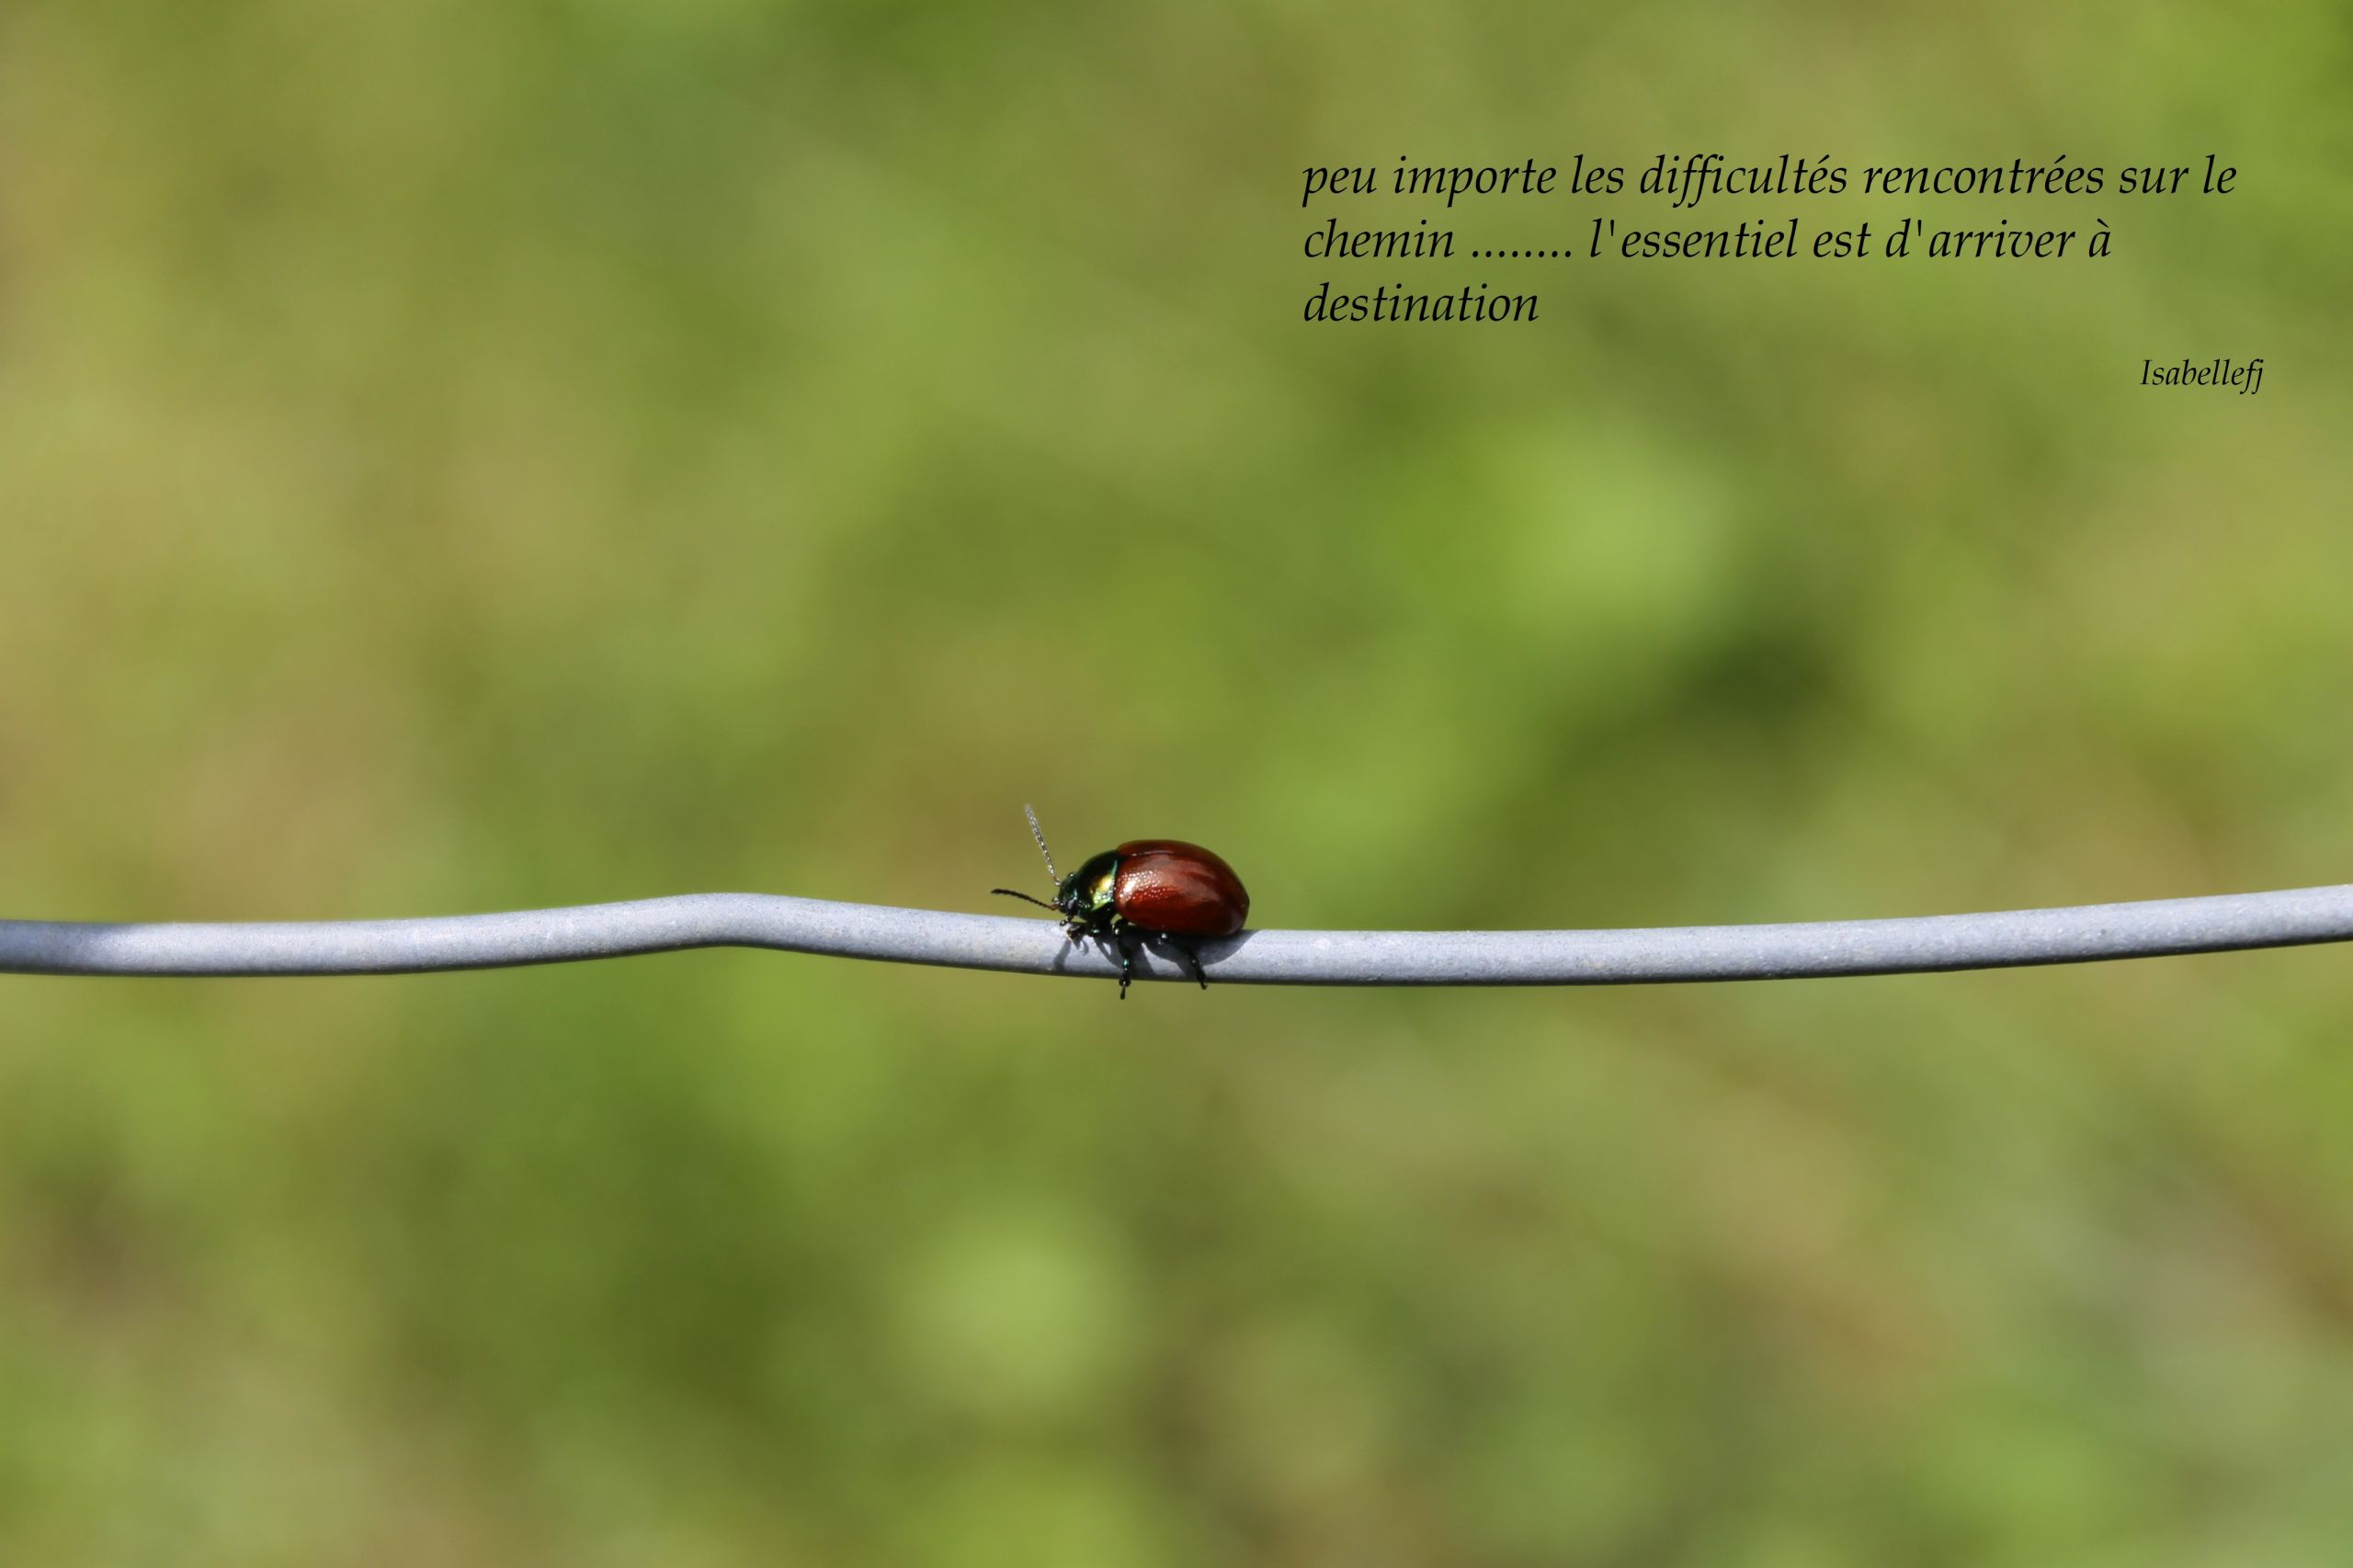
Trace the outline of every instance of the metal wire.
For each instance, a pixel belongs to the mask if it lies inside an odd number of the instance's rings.
[[[1200,960],[1215,983],[1379,985],[1571,985],[1884,974],[2076,962],[2353,940],[2353,884],[2247,894],[1983,914],[1800,924],[1628,929],[1469,932],[1265,930],[1203,945]],[[975,915],[755,894],[713,893],[566,908],[419,919],[257,924],[89,924],[0,920],[0,972],[143,976],[250,976],[393,973],[553,963],[700,948],[742,947],[892,961],[1103,979],[1117,974],[1117,956],[1106,943],[1071,944],[1051,920]],[[1137,951],[1136,979],[1191,981],[1181,953],[1156,940]]]

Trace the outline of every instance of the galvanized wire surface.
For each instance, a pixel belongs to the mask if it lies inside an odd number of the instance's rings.
[[[1263,930],[1204,945],[1201,959],[1213,982],[1264,984],[1568,985],[1862,975],[2063,963],[2353,940],[2353,884],[2268,892],[1983,914],[1800,924],[1621,929],[1469,932]],[[711,947],[742,947],[881,960],[1103,979],[1117,974],[1117,957],[1106,943],[1070,943],[1052,922],[741,893],[710,893],[545,910],[412,919],[252,924],[92,924],[0,920],[0,972],[95,975],[248,976],[392,973],[542,964]],[[1191,980],[1180,953],[1155,941],[1138,949],[1137,979]]]

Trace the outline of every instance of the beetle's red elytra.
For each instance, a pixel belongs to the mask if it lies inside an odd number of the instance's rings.
[[[1114,858],[1113,903],[1118,915],[1129,923],[1150,932],[1212,937],[1231,937],[1245,927],[1249,909],[1249,895],[1236,874],[1221,857],[1202,846],[1180,840],[1156,839],[1125,842],[1111,852]]]

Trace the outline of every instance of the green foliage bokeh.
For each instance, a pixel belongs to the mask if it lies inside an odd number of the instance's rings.
[[[387,6],[22,0],[0,11],[0,914],[62,918],[362,917],[738,888],[969,910],[1037,869],[1018,807],[1034,800],[1065,855],[1164,833],[1219,846],[1277,926],[1567,926],[1893,915],[2302,885],[2353,875],[2348,224],[2344,19],[2325,6],[2020,7],[1907,19],[1848,8],[960,5],[558,0]],[[512,974],[277,983],[0,982],[0,1560],[14,1563],[1647,1564],[2325,1562],[2353,1530],[2353,966],[2332,949],[2031,973],[1687,990],[1430,994],[1091,985],[725,952]],[[1302,165],[1741,154],[2237,164],[2225,201],[2086,201],[2120,236],[2103,265],[1553,266],[1533,327],[1311,327],[1299,305],[1331,267],[1301,260]],[[2257,399],[2143,390],[2143,356],[2268,355]],[[1496,204],[1459,220],[1477,244],[1560,243]]]

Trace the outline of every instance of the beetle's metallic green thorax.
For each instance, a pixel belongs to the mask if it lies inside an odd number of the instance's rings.
[[[1116,886],[1120,861],[1116,851],[1104,851],[1093,857],[1063,881],[1055,903],[1063,915],[1065,926],[1074,931],[1103,932],[1110,927],[1116,915]]]

